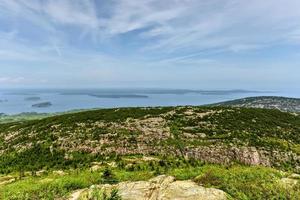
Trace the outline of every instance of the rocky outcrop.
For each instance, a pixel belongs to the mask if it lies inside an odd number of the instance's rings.
[[[283,169],[290,166],[296,174],[300,172],[299,135],[299,116],[272,110],[248,109],[234,108],[176,107],[174,108],[158,108],[118,109],[91,111],[81,113],[58,116],[50,120],[35,121],[31,123],[17,124],[12,125],[6,124],[7,128],[2,128],[0,132],[0,141],[5,145],[0,145],[0,156],[15,157],[14,152],[18,152],[18,160],[22,160],[23,152],[33,152],[37,153],[36,146],[43,149],[47,152],[66,155],[60,162],[72,163],[77,152],[85,156],[94,158],[90,161],[96,161],[99,155],[103,157],[114,155],[122,156],[133,155],[178,157],[195,159],[208,163],[228,164],[239,163],[250,165],[257,165],[270,166]],[[43,159],[53,162],[50,158],[42,155]],[[97,170],[96,166],[91,170]],[[23,155],[31,155],[29,153]]]
[[[271,166],[280,167],[281,164],[288,162],[292,163],[291,164],[300,162],[300,156],[295,153],[286,151],[286,152],[275,150],[266,150],[261,148],[251,147],[236,147],[216,146],[210,145],[212,146],[207,146],[192,148],[185,148],[183,151],[185,158],[193,158],[207,162],[211,163],[228,164],[233,162],[237,162],[249,165],[254,165]],[[296,172],[300,171],[299,167],[294,167]],[[178,150],[177,154],[179,155],[180,153]]]
[[[98,185],[97,188],[104,191],[109,192],[113,189],[117,189],[119,194],[123,200],[181,200],[223,200],[227,199],[226,193],[221,190],[216,189],[212,188],[206,188],[198,185],[192,181],[175,181],[174,177],[162,175],[147,181],[125,182],[120,183],[116,185]],[[80,199],[85,199],[91,197],[93,189],[87,189],[78,196],[78,191],[74,192],[71,196],[71,200]]]
[[[226,164],[231,164],[236,162],[248,165],[260,165],[270,167],[277,167],[279,168],[286,163],[290,163],[294,168],[293,172],[300,173],[300,167],[298,166],[300,162],[300,155],[290,151],[285,151],[266,149],[250,146],[243,146],[245,147],[237,146],[214,145],[195,147],[186,147],[182,149],[175,148],[170,146],[165,146],[141,144],[140,143],[135,146],[129,146],[107,147],[104,152],[101,153],[104,155],[116,154],[119,155],[130,155],[135,154],[147,156],[152,155],[173,156],[177,157],[178,156],[183,157],[186,159],[194,159],[209,163]]]
[[[210,163],[224,164],[228,164],[236,162],[241,163],[248,165],[259,165],[271,167],[271,166],[278,167],[287,162],[294,166],[294,171],[298,173],[300,170],[297,163],[300,163],[300,155],[290,151],[269,150],[261,148],[244,146],[245,147],[218,145],[213,145],[197,147],[186,147],[182,149],[175,148],[171,147],[162,147],[158,146],[154,147],[145,145],[138,145],[135,149],[131,147],[121,147],[106,149],[109,153],[115,153],[119,155],[137,154],[148,155],[155,154],[169,156],[182,156],[188,159],[190,158],[199,160]]]
[[[15,181],[16,179],[16,178],[10,175],[6,175],[8,176],[0,176],[0,186],[3,185],[11,183]]]
[[[297,185],[300,180],[300,175],[298,174],[297,174],[294,173],[286,177],[284,177],[279,180],[279,184],[284,187],[287,188],[291,188]]]

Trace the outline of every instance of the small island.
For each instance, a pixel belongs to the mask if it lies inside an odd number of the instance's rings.
[[[149,97],[145,95],[129,94],[89,94],[89,96],[100,98],[147,98]]]
[[[28,97],[23,100],[28,101],[38,101],[42,99],[39,97]]]
[[[52,106],[52,103],[50,102],[43,102],[41,103],[33,104],[32,107],[40,108],[44,108]]]

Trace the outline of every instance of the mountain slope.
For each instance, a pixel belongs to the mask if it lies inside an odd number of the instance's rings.
[[[239,107],[260,108],[273,109],[277,109],[282,111],[295,112],[300,112],[300,98],[289,98],[285,97],[269,96],[260,96],[256,97],[249,97],[235,100],[222,102],[211,105],[218,106],[226,106]]]
[[[88,165],[94,161],[98,161],[107,156],[136,155],[151,155],[181,157],[187,159],[195,159],[212,163],[230,164],[235,162],[254,165],[274,166],[280,168],[288,168],[298,171],[300,166],[300,116],[275,110],[247,108],[203,107],[165,107],[161,108],[128,108],[96,110],[56,116],[38,120],[12,123],[0,125],[0,173],[23,170],[37,170],[43,168],[67,168]]]

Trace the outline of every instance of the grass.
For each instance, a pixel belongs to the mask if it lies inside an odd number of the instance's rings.
[[[207,187],[213,187],[218,188],[225,191],[230,195],[236,199],[281,199],[279,198],[287,199],[291,191],[284,191],[283,188],[279,190],[278,181],[282,176],[279,172],[273,169],[262,167],[255,167],[235,166],[227,169],[223,167],[217,167],[203,167],[201,174],[194,179],[198,183]]]
[[[93,172],[89,169],[81,170],[71,170],[65,171],[66,174],[62,176],[56,175],[50,172],[42,177],[32,177],[30,176],[12,183],[0,186],[0,199],[6,200],[10,200],[14,199],[18,200],[53,199],[65,197],[75,190],[84,188],[88,188],[93,185],[105,183],[105,177],[114,179],[114,182],[147,180],[160,174],[164,174],[173,176],[178,180],[186,180],[190,179],[203,186],[208,187],[218,188],[224,191],[233,198],[243,200],[258,199],[297,199],[300,195],[300,184],[288,187],[281,184],[280,179],[289,175],[275,169],[265,167],[236,165],[228,166],[186,162],[175,159],[166,159],[163,164],[159,161],[155,162],[151,161],[135,163],[135,167],[126,169],[119,166],[111,168],[104,166]]]
[[[121,200],[121,198],[118,193],[118,190],[114,189],[109,193],[101,189],[97,188],[92,188],[92,191],[90,192],[85,192],[85,193],[80,195],[79,200]]]
[[[0,194],[2,194],[2,198],[0,195],[0,198],[7,199],[26,199],[30,200],[37,199],[53,199],[64,196],[69,192],[78,189],[88,187],[93,184],[97,184],[101,183],[101,174],[97,173],[92,173],[88,171],[83,171],[79,172],[73,172],[67,175],[61,176],[53,175],[49,175],[41,177],[28,177],[23,180],[17,181],[11,184],[6,185],[0,189]]]

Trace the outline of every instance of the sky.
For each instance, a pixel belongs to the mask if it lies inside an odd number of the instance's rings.
[[[0,88],[45,87],[49,88],[122,87],[179,88],[215,89],[249,89],[272,90],[300,89],[300,0],[152,0],[0,0]]]

